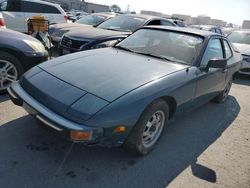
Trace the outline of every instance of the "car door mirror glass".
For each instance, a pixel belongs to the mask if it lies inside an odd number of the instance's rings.
[[[225,59],[213,59],[209,60],[209,61],[206,67],[207,71],[209,68],[216,68],[225,69],[227,64],[227,60]]]

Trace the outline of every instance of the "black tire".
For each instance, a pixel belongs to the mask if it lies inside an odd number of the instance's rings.
[[[14,56],[9,53],[1,51],[0,52],[0,70],[2,67],[1,68],[2,63],[1,65],[1,59],[2,61],[6,61],[8,62],[15,67],[15,68],[17,72],[17,79],[15,80],[18,80],[23,73],[24,72],[23,67],[18,59]],[[6,93],[6,89],[1,88],[1,85],[0,88],[0,94],[2,94]],[[2,74],[1,71],[0,74]]]
[[[125,141],[124,145],[125,149],[132,153],[134,153],[140,155],[145,155],[152,151],[157,143],[163,131],[163,130],[167,123],[169,118],[169,106],[164,100],[160,99],[152,103],[146,108],[142,114],[134,127],[131,131],[126,140]],[[146,147],[143,140],[143,133],[145,132],[146,124],[152,119],[153,115],[158,112],[163,112],[165,116],[162,126],[162,127],[159,131],[158,129],[159,134],[157,138],[156,137],[153,144],[152,142],[152,145]]]
[[[218,103],[222,103],[225,102],[228,96],[229,92],[230,91],[233,79],[232,77],[228,82],[226,86],[223,91],[212,100],[212,102]]]

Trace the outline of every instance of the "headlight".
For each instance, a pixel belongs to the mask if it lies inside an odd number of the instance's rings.
[[[250,56],[248,55],[241,55],[243,56],[243,60],[249,63],[250,63]]]
[[[106,41],[101,43],[95,44],[95,45],[90,47],[90,49],[95,49],[109,47],[113,46],[119,41],[117,40],[109,40],[111,41]]]
[[[53,38],[54,37],[62,37],[65,33],[69,31],[70,30],[58,30],[60,29],[56,30],[52,33]]]
[[[36,52],[42,52],[46,51],[44,45],[43,47],[42,43],[34,41],[28,40],[23,40],[24,42]]]

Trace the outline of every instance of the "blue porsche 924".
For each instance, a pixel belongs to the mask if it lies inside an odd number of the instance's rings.
[[[234,75],[238,72],[242,61],[242,56],[232,45],[228,39],[221,35],[211,32],[186,28],[180,28],[161,26],[151,26],[140,29],[113,47],[101,49],[91,50],[61,57],[43,63],[26,72],[19,81],[13,84],[8,90],[9,95],[13,103],[22,107],[44,124],[59,132],[64,132],[72,141],[107,146],[123,145],[130,151],[143,155],[151,151],[159,139],[170,118],[179,113],[201,105],[211,100],[218,103],[224,102],[228,95]]]

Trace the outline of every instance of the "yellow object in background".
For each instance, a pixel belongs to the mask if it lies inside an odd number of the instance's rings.
[[[46,16],[40,15],[36,15],[37,16],[33,16],[31,19],[31,23],[33,28],[33,32],[36,32],[40,31],[45,33],[46,31],[47,33],[47,27],[48,29],[47,23],[45,17]]]

